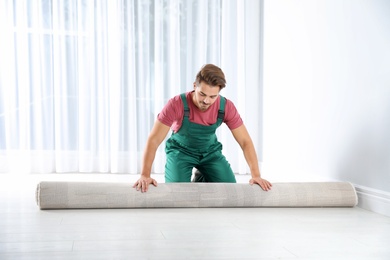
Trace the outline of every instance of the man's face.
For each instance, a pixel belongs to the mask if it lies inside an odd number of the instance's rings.
[[[201,83],[197,85],[198,84],[194,83],[194,89],[195,91],[193,97],[193,101],[196,106],[202,111],[205,111],[216,101],[220,91],[220,87],[218,86],[213,86],[209,85],[202,81]]]

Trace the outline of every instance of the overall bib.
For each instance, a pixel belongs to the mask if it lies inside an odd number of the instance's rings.
[[[236,182],[234,174],[228,162],[222,152],[222,144],[218,141],[215,133],[217,128],[221,125],[224,117],[225,98],[220,97],[220,107],[216,124],[208,126],[197,124],[189,121],[190,112],[188,106],[185,93],[180,95],[184,105],[184,116],[182,125],[177,133],[172,133],[171,137],[167,140],[165,149],[167,159],[165,167],[165,182],[190,182],[193,168],[197,168],[203,175],[202,182]]]

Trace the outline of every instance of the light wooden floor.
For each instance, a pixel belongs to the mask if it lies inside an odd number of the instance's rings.
[[[114,175],[100,175],[85,177],[70,175],[8,175],[2,174],[0,178],[0,259],[390,259],[390,218],[357,208],[235,208],[215,209],[125,209],[107,210],[55,210],[41,211],[35,204],[34,194],[36,185],[39,180],[72,180],[127,181],[131,184],[136,176]]]

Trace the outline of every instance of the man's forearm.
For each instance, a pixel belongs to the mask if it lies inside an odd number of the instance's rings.
[[[142,166],[141,175],[145,177],[150,177],[151,173],[152,166],[155,156],[157,148],[156,148],[148,142],[144,152],[143,158],[143,162]]]
[[[255,150],[253,144],[250,144],[243,148],[244,156],[250,169],[252,178],[256,178],[261,177],[260,169],[259,168],[257,155]]]

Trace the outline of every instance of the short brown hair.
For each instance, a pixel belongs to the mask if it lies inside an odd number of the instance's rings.
[[[218,67],[212,64],[205,64],[201,69],[196,76],[196,84],[200,84],[203,80],[206,84],[213,86],[219,86],[221,91],[226,85],[226,83],[225,76],[222,70]]]

